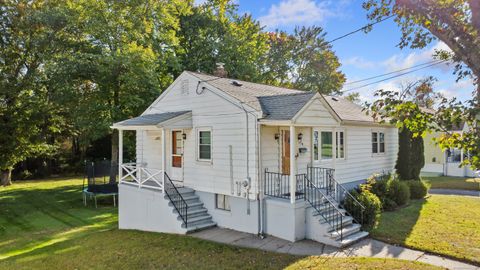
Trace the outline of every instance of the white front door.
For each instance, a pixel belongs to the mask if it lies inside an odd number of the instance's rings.
[[[172,130],[170,135],[170,172],[172,180],[183,181],[183,150],[184,152],[183,143],[183,130]]]

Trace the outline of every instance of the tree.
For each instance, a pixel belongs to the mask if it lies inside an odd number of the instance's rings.
[[[360,104],[361,103],[360,94],[359,92],[354,92],[347,94],[344,98],[347,100],[357,104]]]
[[[179,42],[175,52],[178,57],[177,69],[173,72],[177,75],[184,70],[197,71],[212,74],[216,67],[216,63],[224,63],[229,77],[259,82],[261,62],[267,50],[266,35],[262,30],[261,25],[248,14],[239,15],[237,7],[231,0],[210,0],[198,6],[193,6],[190,13],[180,16],[180,27],[178,32]]]
[[[47,139],[46,132],[58,133],[59,124],[49,99],[51,93],[45,84],[46,76],[44,67],[55,54],[63,50],[62,44],[71,33],[65,11],[57,1],[3,1],[0,11],[0,156],[1,185],[11,185],[11,172],[14,166],[27,158],[52,151],[54,147]]]
[[[66,56],[57,63],[57,70],[68,78],[70,82],[60,81],[61,85],[70,84],[70,92],[66,94],[72,103],[82,101],[82,107],[75,106],[72,115],[79,134],[88,135],[84,143],[112,134],[111,159],[114,164],[118,159],[118,136],[108,128],[112,123],[139,115],[172,81],[172,76],[166,71],[174,54],[173,46],[178,42],[176,35],[179,26],[178,17],[187,12],[191,3],[182,1],[157,1],[153,0],[143,1],[112,1],[82,0],[71,2],[69,6],[76,20],[72,23],[78,26],[79,35],[76,40],[85,44],[72,54]]]
[[[438,39],[445,43],[452,51],[437,51],[436,56],[440,59],[450,59],[456,63],[454,71],[458,78],[471,77],[476,87],[472,100],[460,105],[456,100],[443,100],[436,120],[439,124],[441,129],[447,130],[454,122],[464,121],[470,123],[471,130],[465,132],[462,137],[448,133],[439,139],[440,145],[445,149],[451,147],[462,147],[473,148],[470,157],[464,162],[475,168],[480,168],[480,159],[478,147],[480,139],[480,56],[480,48],[480,0],[465,0],[445,1],[423,0],[366,0],[362,6],[369,12],[368,18],[374,21],[378,21],[389,16],[395,16],[395,20],[402,30],[402,36],[398,45],[402,48],[409,46],[413,48],[425,48],[433,39]],[[458,110],[463,108],[463,112]],[[457,113],[447,115],[452,112]]]
[[[292,34],[288,34],[282,31],[278,31],[269,35],[269,50],[266,59],[264,74],[264,80],[266,83],[310,91],[316,91],[325,94],[338,93],[346,79],[344,74],[339,70],[340,64],[337,57],[331,49],[331,45],[327,44],[325,40],[325,33],[321,27],[296,27]]]
[[[420,180],[420,172],[425,163],[423,137],[428,132],[434,128],[432,124],[434,118],[434,114],[422,107],[422,103],[426,101],[424,93],[434,92],[431,88],[433,82],[433,78],[427,78],[413,83],[409,83],[400,91],[389,91],[379,90],[374,95],[380,98],[371,104],[367,104],[369,113],[373,114],[373,117],[379,118],[380,122],[388,122],[396,126],[399,130],[399,147],[395,169],[400,178],[404,180]]]

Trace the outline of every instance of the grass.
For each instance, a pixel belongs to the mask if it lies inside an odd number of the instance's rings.
[[[302,269],[306,268],[317,269],[438,269],[425,264],[390,259],[302,257],[224,245],[186,236],[115,229],[117,225],[117,209],[111,206],[111,200],[100,201],[98,209],[83,206],[80,193],[81,179],[59,179],[55,181],[41,181],[16,183],[10,187],[0,189],[0,269],[221,269]]]
[[[406,207],[393,212],[385,212],[381,214],[380,220],[376,227],[371,231],[371,235],[375,238],[391,243],[398,244],[416,249],[438,254],[480,265],[480,199],[474,197],[462,196],[432,195],[424,200],[418,200],[412,201],[410,205]]]
[[[469,190],[480,191],[480,178],[475,178],[453,177],[442,176],[438,177],[421,177],[431,188],[442,189],[456,189]]]

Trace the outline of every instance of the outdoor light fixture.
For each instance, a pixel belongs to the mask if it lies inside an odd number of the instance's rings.
[[[280,134],[279,133],[275,133],[274,135],[274,139],[278,141],[280,138]]]
[[[182,136],[183,140],[186,140],[187,137],[186,133],[183,133]]]
[[[298,139],[300,142],[303,138],[303,135],[304,134],[300,133],[298,135]]]

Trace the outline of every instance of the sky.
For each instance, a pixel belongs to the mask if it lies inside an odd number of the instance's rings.
[[[413,50],[408,48],[400,49],[397,45],[400,40],[401,34],[398,26],[391,19],[375,25],[370,33],[359,32],[332,43],[332,47],[339,59],[342,65],[340,69],[348,78],[343,90],[349,90],[353,92],[359,92],[363,101],[369,101],[373,99],[373,94],[377,89],[398,90],[400,85],[429,76],[435,76],[438,80],[433,87],[447,98],[456,97],[461,100],[470,99],[474,88],[470,79],[466,79],[456,82],[456,77],[453,73],[453,65],[442,64],[420,70],[406,75],[358,89],[358,87],[383,79],[389,76],[352,84],[352,82],[425,63],[433,60],[432,55],[436,49],[449,49],[446,45],[438,41],[434,41],[426,48]],[[290,32],[297,26],[321,26],[327,33],[327,40],[331,40],[342,35],[362,27],[369,23],[366,17],[367,12],[362,8],[363,0],[236,0],[240,13],[249,13],[263,25],[267,31],[278,29]]]

